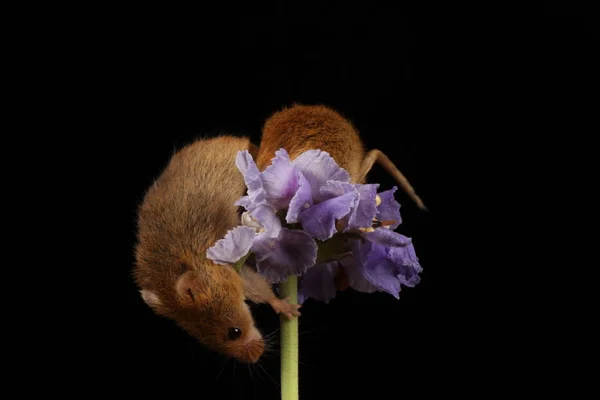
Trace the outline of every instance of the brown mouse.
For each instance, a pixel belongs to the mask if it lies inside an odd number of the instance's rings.
[[[388,157],[381,151],[377,149],[371,150],[367,153],[357,130],[350,121],[343,117],[340,113],[329,107],[321,105],[305,105],[296,104],[276,112],[267,119],[263,127],[261,140],[256,162],[259,169],[263,170],[269,165],[277,150],[284,147],[292,160],[305,151],[312,149],[318,149],[329,153],[339,166],[343,168],[349,173],[352,183],[365,183],[368,173],[376,162],[384,168],[399,184],[422,211],[427,209],[409,182]]]
[[[234,204],[245,192],[246,186],[235,162],[238,151],[247,150],[256,155],[257,150],[248,138],[221,136],[215,138],[198,140],[175,153],[161,174],[146,192],[138,211],[138,227],[133,274],[145,302],[158,314],[171,319],[184,330],[208,348],[243,362],[253,363],[259,359],[264,349],[264,341],[255,324],[246,300],[270,304],[276,312],[291,318],[298,313],[299,306],[277,298],[268,282],[246,264],[238,275],[232,266],[216,264],[206,256],[207,250],[230,229],[240,224],[238,209]]]

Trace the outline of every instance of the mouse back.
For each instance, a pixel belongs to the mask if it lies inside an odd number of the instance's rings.
[[[259,169],[263,170],[269,165],[277,150],[284,147],[292,160],[305,151],[312,149],[325,149],[341,167],[346,169],[352,178],[359,176],[361,163],[365,155],[365,149],[360,139],[358,132],[351,122],[334,110],[328,107],[320,105],[300,105],[296,104],[291,107],[280,110],[267,119],[263,127],[261,141],[256,163]]]

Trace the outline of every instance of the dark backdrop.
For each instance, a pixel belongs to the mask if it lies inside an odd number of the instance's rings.
[[[443,390],[445,395],[477,391],[472,381],[482,383],[481,395],[503,388],[486,382],[499,379],[494,370],[509,347],[505,339],[517,328],[490,318],[500,300],[485,297],[505,276],[490,271],[503,262],[499,248],[470,224],[480,219],[497,222],[502,211],[484,210],[481,201],[492,194],[482,187],[488,173],[481,162],[520,133],[502,129],[508,114],[523,112],[499,99],[515,77],[538,83],[544,78],[533,73],[539,59],[553,59],[555,52],[582,54],[572,46],[573,42],[584,48],[598,38],[588,19],[550,7],[533,13],[530,20],[516,23],[530,35],[516,40],[515,26],[475,19],[460,14],[450,21],[442,14],[412,14],[396,9],[371,9],[353,16],[322,14],[306,20],[299,16],[287,18],[251,14],[219,24],[204,16],[198,24],[168,26],[140,19],[140,25],[124,25],[96,66],[103,72],[94,77],[101,92],[109,91],[112,99],[103,104],[97,122],[104,127],[98,142],[112,148],[103,168],[106,204],[114,211],[107,222],[113,226],[104,246],[115,250],[106,269],[106,319],[98,321],[103,335],[98,347],[98,367],[92,375],[96,389],[142,397],[164,391],[171,397],[210,399],[277,399],[280,364],[277,351],[252,370],[204,349],[172,323],[153,314],[140,297],[130,276],[135,242],[135,211],[147,188],[166,165],[173,151],[201,136],[225,133],[248,135],[258,143],[262,124],[272,113],[294,102],[329,105],[354,122],[368,148],[382,148],[406,175],[431,211],[420,212],[402,191],[396,192],[404,222],[397,230],[412,238],[424,270],[421,283],[415,288],[403,288],[400,301],[382,293],[368,295],[349,291],[341,294],[328,305],[310,301],[305,304],[300,322],[300,390],[302,399],[346,398],[364,391],[368,398],[400,398]],[[267,306],[252,307],[262,332],[273,332],[279,321]],[[376,166],[369,179],[387,189],[395,183]]]

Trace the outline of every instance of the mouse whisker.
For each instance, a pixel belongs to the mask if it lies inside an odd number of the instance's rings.
[[[279,332],[280,328],[278,328],[273,331],[269,333],[264,336],[265,340],[267,338],[272,338],[275,334]]]
[[[247,364],[249,373],[252,380],[255,385],[256,385],[256,382],[252,373],[252,371],[250,365],[252,364]]]
[[[278,387],[280,387],[279,381],[278,383],[267,371],[260,363],[255,364],[262,370],[273,383]]]
[[[314,333],[319,331],[323,331],[326,329],[322,328],[321,328],[310,329],[312,330],[303,331],[299,332],[299,336],[311,333]]]
[[[256,375],[260,380],[262,382],[266,385],[268,385],[268,382],[264,379],[262,375],[256,366],[257,365],[256,363],[251,365],[251,369],[253,369]]]
[[[218,374],[216,378],[216,381],[217,383],[221,375],[225,369],[228,364],[230,360],[226,360],[223,365],[223,366]]]

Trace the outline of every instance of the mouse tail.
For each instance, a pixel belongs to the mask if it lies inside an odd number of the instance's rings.
[[[362,163],[358,182],[363,182],[366,176],[371,169],[375,162],[383,167],[387,173],[391,175],[408,195],[417,205],[421,210],[426,211],[428,210],[408,180],[399,170],[391,160],[382,152],[379,150],[375,149],[368,152]]]

